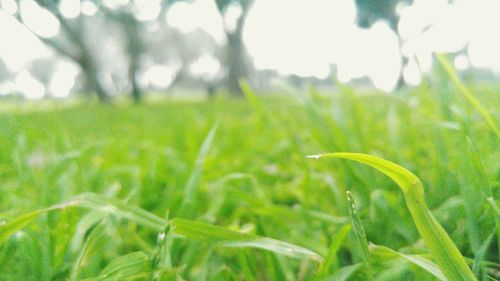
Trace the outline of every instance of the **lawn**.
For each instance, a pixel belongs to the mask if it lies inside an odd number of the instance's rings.
[[[340,86],[338,90],[322,92],[314,89],[283,95],[257,96],[248,89],[246,99],[221,97],[211,101],[170,101],[131,105],[105,105],[81,104],[44,110],[4,110],[0,117],[0,280],[419,280],[491,280],[499,277],[499,235],[494,225],[500,224],[498,207],[500,170],[499,136],[496,127],[500,102],[496,87],[469,85],[473,99],[457,87],[458,81],[441,79],[401,92],[389,94]],[[338,154],[315,157],[306,156],[332,152],[355,152],[373,155]]]

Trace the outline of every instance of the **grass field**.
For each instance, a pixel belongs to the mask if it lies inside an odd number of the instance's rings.
[[[247,99],[221,98],[211,102],[167,102],[133,106],[80,105],[50,110],[23,112],[8,110],[0,115],[0,280],[426,280],[494,280],[500,276],[499,254],[500,220],[498,206],[500,170],[499,135],[495,125],[500,104],[497,88],[470,87],[476,99],[472,99],[445,79],[396,94],[358,92],[345,86],[334,92],[318,93],[313,90],[292,95],[260,98],[247,91]],[[360,152],[389,160],[401,166],[362,154],[336,154],[306,158],[306,156],[331,152]]]

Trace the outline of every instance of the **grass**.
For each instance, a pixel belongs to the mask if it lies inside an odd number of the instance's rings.
[[[398,184],[403,192],[407,207],[411,215],[416,227],[433,258],[442,270],[444,275],[450,280],[475,280],[475,278],[465,261],[463,257],[446,232],[432,214],[426,205],[422,183],[416,176],[409,171],[387,160],[369,155],[358,153],[331,153],[333,154],[316,155],[310,156],[313,158],[343,158],[359,162],[370,166],[385,174]],[[350,206],[354,232],[358,241],[362,244],[365,267],[370,268],[369,260],[368,245],[360,218],[357,214],[351,193],[348,190],[348,202]],[[374,279],[370,277],[367,279]]]
[[[12,107],[0,114],[0,280],[409,280],[494,280],[500,278],[499,251],[499,192],[500,164],[496,124],[500,102],[494,88],[460,84],[456,77],[449,83],[447,76],[397,94],[358,91],[342,85],[338,91],[324,93],[315,89],[288,96],[259,97],[244,83],[246,100],[220,98],[211,102],[195,101],[159,102],[137,106],[116,106],[80,105],[29,111]],[[329,154],[333,157],[349,158],[372,166],[389,177],[361,164],[325,156],[318,160],[304,157],[331,152],[358,152],[364,154]]]

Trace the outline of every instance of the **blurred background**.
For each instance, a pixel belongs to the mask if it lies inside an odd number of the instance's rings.
[[[146,96],[179,95],[188,96],[211,96],[221,92],[231,95],[241,95],[239,80],[247,80],[258,92],[273,91],[287,87],[301,88],[311,85],[321,88],[333,88],[337,82],[348,83],[360,88],[374,88],[388,92],[417,85],[424,79],[431,77],[436,65],[433,54],[447,52],[463,79],[491,83],[500,73],[500,39],[498,35],[500,2],[496,0],[355,0],[205,0],[183,1],[161,0],[0,0],[0,99],[58,99],[72,97],[97,99],[104,102],[120,95],[138,102]]]

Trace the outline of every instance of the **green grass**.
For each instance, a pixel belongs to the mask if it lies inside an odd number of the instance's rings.
[[[393,94],[356,90],[343,86],[337,91],[323,93],[315,89],[286,96],[259,97],[244,83],[246,100],[221,98],[211,102],[195,101],[158,102],[137,106],[77,105],[27,110],[5,105],[0,120],[0,280],[403,280],[492,280],[500,278],[499,251],[499,205],[500,156],[497,123],[500,102],[496,88],[464,85],[455,77],[451,84],[443,77],[405,92]],[[355,152],[364,154],[329,154],[368,164],[381,172],[356,162],[334,159],[309,159],[305,156],[334,152]]]

